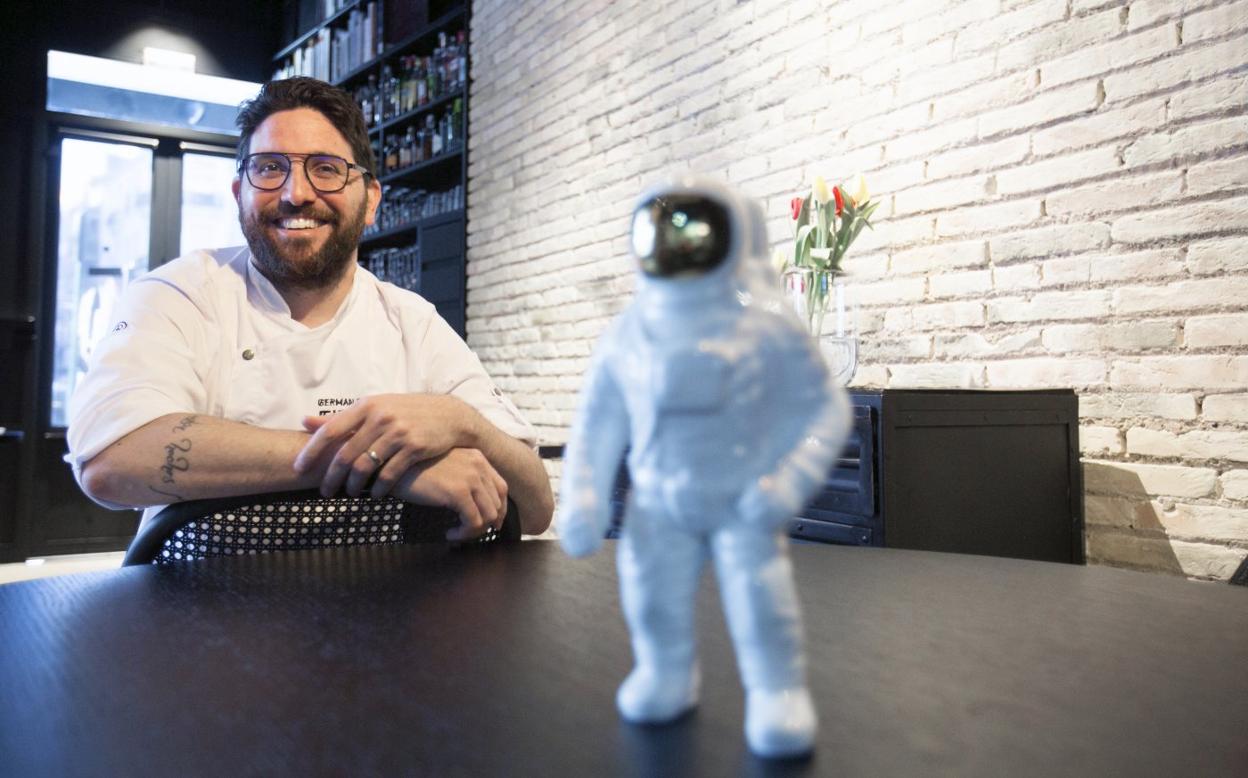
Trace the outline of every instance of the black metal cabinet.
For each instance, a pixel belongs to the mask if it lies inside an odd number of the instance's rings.
[[[790,525],[790,536],[803,540],[976,554],[1072,563],[1084,563],[1082,476],[1079,457],[1077,396],[1072,390],[994,391],[926,389],[888,389],[851,392],[853,420],[848,439],[822,490]],[[617,534],[629,484],[626,466],[622,465],[614,488],[612,537]]]
[[[828,479],[826,487],[790,526],[793,537],[833,542],[1001,556],[1074,563],[1084,562],[1082,477],[1079,459],[1077,395],[1071,390],[1008,391],[914,390],[853,391],[854,426],[846,447]]]

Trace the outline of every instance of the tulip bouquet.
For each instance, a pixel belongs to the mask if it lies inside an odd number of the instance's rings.
[[[841,263],[846,251],[865,227],[870,227],[870,218],[879,204],[870,202],[865,179],[860,173],[850,182],[851,186],[837,185],[830,187],[822,177],[816,177],[810,194],[792,199],[790,206],[795,226],[795,240],[791,255],[777,250],[774,261],[777,268],[785,277],[786,291],[792,295],[800,295],[800,307],[812,335],[818,337],[822,328],[823,317],[827,310],[833,278],[842,273]]]

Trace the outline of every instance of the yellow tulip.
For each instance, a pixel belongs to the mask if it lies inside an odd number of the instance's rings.
[[[788,263],[788,253],[778,247],[773,252],[771,263],[776,272],[783,273]]]
[[[864,176],[859,172],[843,187],[843,191],[850,193],[850,197],[856,207],[860,205],[868,200],[869,194],[867,184]]]
[[[825,180],[822,176],[816,176],[812,188],[812,199],[819,204],[825,204],[832,198],[827,184]]]

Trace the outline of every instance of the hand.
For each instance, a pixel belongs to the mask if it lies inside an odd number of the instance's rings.
[[[594,553],[603,545],[605,533],[597,528],[593,521],[560,521],[557,525],[557,533],[559,542],[566,553],[573,557],[583,557]]]
[[[453,448],[445,454],[414,466],[399,478],[392,491],[393,495],[408,502],[450,508],[460,515],[461,525],[448,531],[446,540],[455,541],[469,540],[484,534],[488,529],[499,527],[506,513],[508,485],[479,450],[467,448]]]
[[[795,515],[800,506],[794,507],[781,498],[771,479],[765,476],[750,484],[737,501],[737,512],[748,525],[770,529],[778,528]]]
[[[294,460],[294,472],[303,474],[332,452],[332,456],[325,468],[320,489],[322,496],[332,496],[345,486],[347,495],[358,496],[367,482],[376,473],[371,493],[375,498],[389,494],[402,476],[418,463],[441,456],[454,447],[467,444],[472,416],[468,405],[449,395],[394,394],[365,397],[346,410],[332,416],[304,418],[304,427],[314,434]]]

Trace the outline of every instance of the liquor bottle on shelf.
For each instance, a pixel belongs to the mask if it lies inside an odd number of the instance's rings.
[[[441,95],[441,88],[438,69],[434,60],[432,57],[425,57],[428,96],[430,101],[436,100]]]
[[[377,96],[376,75],[370,74],[366,85],[362,87],[361,92],[362,97],[361,102],[361,107],[365,120],[366,125],[373,126],[377,125],[376,118],[376,107],[375,105]]]
[[[462,98],[456,98],[453,102],[451,111],[449,115],[447,125],[446,146],[448,151],[458,150],[462,144],[463,127]]]
[[[401,112],[405,114],[417,107],[416,91],[417,93],[415,60],[415,56],[408,56],[403,59],[404,68],[403,70]]]
[[[466,39],[466,30],[460,30],[457,34],[456,88],[461,89],[466,86],[468,77],[468,51]]]
[[[435,118],[432,113],[426,116],[426,132],[429,137],[429,157],[433,157],[439,155],[442,151],[442,137],[435,124]]]
[[[409,165],[421,160],[417,158],[417,147],[416,130],[414,125],[409,125],[405,135],[403,145],[405,150]]]
[[[398,139],[394,136],[390,136],[386,146],[386,157],[385,170],[388,172],[398,169],[399,165],[398,148]]]
[[[416,107],[423,106],[429,102],[428,83],[424,57],[414,56],[415,64],[414,80],[416,91]]]

